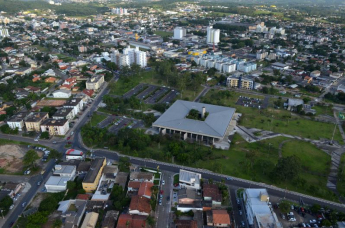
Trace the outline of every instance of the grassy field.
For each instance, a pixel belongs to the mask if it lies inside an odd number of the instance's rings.
[[[173,32],[168,32],[164,31],[158,30],[154,32],[155,34],[163,37],[169,37],[173,36]]]
[[[59,58],[65,62],[72,62],[76,60],[75,58],[71,57],[61,54],[57,54],[58,58]]]
[[[345,154],[343,154],[341,158],[341,161],[339,167],[338,180],[337,185],[337,189],[340,195],[341,194],[344,198],[345,196]]]
[[[264,96],[259,96],[243,94],[236,92],[231,92],[230,98],[214,99],[220,91],[214,90],[210,90],[202,100],[214,103],[212,104],[227,106],[236,108],[236,111],[243,114],[240,120],[240,124],[249,128],[255,128],[272,131],[274,132],[288,134],[305,138],[316,139],[331,139],[335,125],[329,123],[319,122],[303,118],[299,115],[295,115],[288,111],[283,109],[275,109],[271,107],[267,109],[261,110],[253,108],[240,106],[235,104],[241,94],[248,97],[264,99]],[[336,129],[336,133],[334,138],[338,143],[343,144],[341,135],[338,129]]]
[[[331,106],[319,106],[317,105],[312,108],[316,110],[316,115],[328,115],[333,116],[333,110]]]
[[[107,117],[106,115],[105,115],[94,113],[91,118],[90,124],[93,126],[95,126]]]
[[[127,79],[121,79],[117,81],[117,82],[110,86],[111,89],[110,94],[114,95],[118,95],[120,96],[124,94],[128,91],[136,86],[141,83],[145,83],[154,85],[163,86],[168,86],[165,82],[161,80],[157,80],[154,76],[155,73],[151,71],[147,72],[143,72],[139,74],[141,75],[134,75],[129,77],[131,78]],[[182,99],[190,100],[194,100],[195,97],[202,91],[202,87],[200,85],[200,88],[196,91],[188,90],[182,91]],[[181,99],[180,94],[177,99]]]
[[[283,141],[288,139],[284,137],[278,137],[254,143],[248,143],[236,134],[233,140],[231,147],[228,151],[216,151],[223,156],[219,159],[208,161],[200,161],[195,163],[195,167],[206,169],[216,172],[246,179],[258,182],[263,182],[269,184],[274,184],[279,187],[303,193],[320,197],[331,200],[337,201],[337,198],[326,188],[327,177],[311,172],[303,172],[300,177],[305,180],[305,186],[299,186],[292,182],[284,182],[277,184],[273,183],[270,177],[270,173],[277,162],[279,158],[279,144]],[[322,171],[322,174],[326,174],[326,171],[329,170],[330,164],[330,157],[310,143],[294,140],[283,145],[283,156],[295,155],[299,157],[305,169],[317,172]],[[248,160],[247,153],[255,150],[255,162],[252,166]],[[317,186],[317,192],[310,187],[311,186]],[[323,162],[319,163],[321,158]]]

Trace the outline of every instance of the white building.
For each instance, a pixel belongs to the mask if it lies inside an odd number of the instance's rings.
[[[70,98],[71,96],[71,92],[70,90],[60,89],[62,90],[57,90],[53,92],[53,97],[56,98]]]
[[[268,206],[269,200],[269,196],[266,189],[246,189],[243,194],[243,199],[245,204],[246,210],[247,219],[250,226],[256,227],[269,228],[274,227],[279,228],[283,227],[279,221],[272,207]]]
[[[67,188],[67,183],[70,179],[69,177],[51,176],[50,177],[47,181],[45,185],[47,192],[51,192],[52,193],[65,191]]]
[[[179,178],[179,183],[182,189],[183,188],[188,188],[195,189],[197,190],[201,188],[200,183],[201,178],[201,174],[185,170],[180,169]]]
[[[180,40],[184,38],[182,37],[185,37],[186,35],[186,29],[181,27],[176,27],[174,30],[174,37],[172,38]]]
[[[84,102],[83,101],[81,98],[74,98],[68,101],[64,104],[64,108],[73,108],[73,112],[75,116],[83,109]]]
[[[61,136],[65,136],[69,129],[69,121],[66,119],[47,119],[42,122],[40,127],[42,132],[49,132],[49,135],[52,136],[58,135]]]
[[[136,47],[135,49],[128,47],[123,50],[123,54],[119,53],[118,50],[113,51],[111,55],[111,61],[115,63],[119,66],[129,66],[133,64],[136,64],[142,67],[146,67],[147,65],[147,63],[146,52],[142,51],[139,50],[139,47]]]
[[[17,128],[20,132],[21,131],[23,130],[25,125],[24,122],[25,118],[27,115],[27,113],[20,112],[16,114],[11,117],[7,122],[7,123],[12,130],[13,128],[13,130]]]
[[[69,160],[83,160],[85,157],[84,153],[82,151],[73,149],[68,149],[66,152],[66,158],[67,162]]]
[[[111,11],[113,14],[122,15],[129,13],[127,12],[129,11],[125,8],[112,8]]]
[[[207,44],[213,44],[217,45],[220,41],[220,30],[218,29],[213,29],[213,26],[208,26],[207,29]]]
[[[73,180],[76,175],[76,166],[74,165],[55,165],[55,170],[53,174],[55,176],[66,177],[71,179],[69,180]]]
[[[10,36],[7,28],[0,26],[0,36],[1,38],[8,37]]]

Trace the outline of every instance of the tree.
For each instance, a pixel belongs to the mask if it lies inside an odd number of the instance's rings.
[[[213,77],[217,71],[217,69],[213,67],[211,68],[207,71],[207,74],[211,77]]]
[[[275,168],[273,169],[272,174],[272,178],[277,182],[290,180],[298,177],[299,174],[301,169],[301,164],[300,160],[297,156],[293,155],[294,156],[283,157],[279,159],[277,164]]]
[[[197,64],[193,59],[191,62],[191,67],[196,67],[197,65]]]
[[[62,156],[62,154],[56,150],[52,149],[54,150],[51,150],[48,156],[49,159],[60,159]]]
[[[68,181],[67,184],[67,188],[70,190],[72,190],[76,188],[76,183],[73,181]]]
[[[12,198],[7,195],[0,201],[0,210],[4,210],[2,212],[4,216],[8,213],[10,207],[13,203],[13,202]]]
[[[327,219],[323,219],[325,220],[322,220],[322,226],[329,227],[333,224]]]
[[[28,165],[32,165],[36,166],[34,164],[37,159],[39,159],[39,157],[36,151],[34,150],[30,150],[24,155],[23,159],[23,163],[28,166]]]
[[[60,219],[56,219],[53,224],[53,227],[56,228],[60,228],[62,225],[63,224],[61,220]]]
[[[291,205],[288,201],[284,200],[280,202],[279,207],[280,211],[283,213],[288,213],[290,210]]]
[[[49,137],[49,132],[42,132],[40,136],[40,138],[45,139],[49,139],[50,135]]]
[[[153,217],[152,216],[148,216],[146,220],[149,226],[153,227],[155,223],[155,221]]]

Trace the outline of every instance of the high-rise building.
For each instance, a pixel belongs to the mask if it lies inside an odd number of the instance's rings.
[[[208,26],[207,29],[207,43],[209,44],[213,44],[217,45],[219,43],[220,37],[220,30],[218,29],[214,29],[213,26]]]
[[[0,26],[0,38],[9,37],[10,36],[7,28],[3,27]]]
[[[119,15],[127,14],[128,10],[124,8],[112,8],[111,11],[111,13]]]
[[[113,51],[111,55],[111,61],[115,63],[119,66],[129,66],[133,64],[136,64],[142,67],[146,67],[147,65],[146,52],[140,51],[138,46],[135,49],[128,47],[123,50],[123,54],[119,53],[119,51],[117,50]]]
[[[186,29],[181,27],[176,27],[174,30],[174,37],[172,38],[180,40],[186,35]]]

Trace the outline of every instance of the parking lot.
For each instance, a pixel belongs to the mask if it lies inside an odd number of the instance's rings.
[[[117,134],[119,130],[126,127],[129,128],[139,128],[144,126],[144,125],[143,121],[129,118],[121,117],[117,116],[113,121],[113,125],[108,128],[109,132]]]
[[[112,115],[110,116],[109,116],[105,119],[100,122],[97,127],[100,128],[104,128],[111,124],[116,118],[117,117]]]
[[[247,97],[243,96],[239,96],[238,100],[237,100],[236,104],[239,105],[246,107],[250,107],[259,109],[263,109],[267,108],[268,104],[268,99],[266,96],[264,100],[256,98]]]
[[[129,98],[133,96],[135,96],[139,99],[144,101],[147,104],[166,103],[170,103],[176,98],[179,93],[176,91],[172,89],[165,87],[156,86],[156,85],[139,84],[139,85],[135,87],[122,96],[125,98]]]

